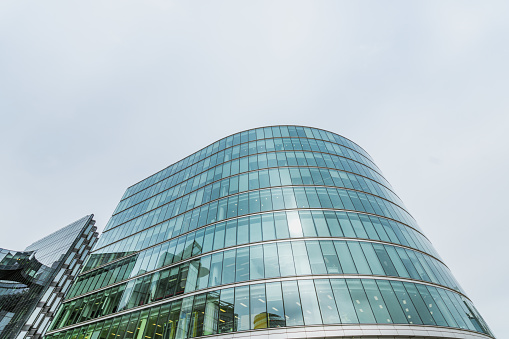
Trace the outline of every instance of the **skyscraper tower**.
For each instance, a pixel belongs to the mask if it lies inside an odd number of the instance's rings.
[[[295,126],[275,126],[244,131],[222,139],[128,188],[107,225],[103,234],[55,317],[47,338],[99,339],[186,338],[214,335],[218,337],[284,338],[397,337],[489,338],[493,336],[485,323],[415,221],[367,153],[360,147],[344,137],[319,129]]]

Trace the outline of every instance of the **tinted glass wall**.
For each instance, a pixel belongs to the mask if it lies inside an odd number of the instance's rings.
[[[88,215],[34,243],[21,252],[0,249],[0,338],[40,338],[45,332],[56,310],[73,279],[81,268],[84,260],[97,240],[97,235],[93,215]]]
[[[241,132],[223,139],[176,163],[127,189],[106,227],[105,231],[52,322],[49,338],[186,338],[214,334],[287,327],[365,324],[388,324],[421,325],[455,329],[490,336],[490,331],[449,270],[367,153],[351,141],[333,133],[313,128],[293,126],[275,126]]]

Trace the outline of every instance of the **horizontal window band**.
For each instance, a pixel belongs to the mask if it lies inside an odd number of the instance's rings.
[[[429,286],[443,289],[461,296],[470,301],[472,301],[465,295],[457,291],[444,286],[423,281],[405,278],[388,277],[384,276],[362,275],[344,275],[340,276],[332,275],[310,275],[306,276],[289,277],[253,280],[244,282],[228,284],[205,289],[184,294],[178,296],[149,303],[126,310],[110,314],[100,317],[63,327],[47,332],[47,334],[51,334],[67,330],[123,315],[172,302],[189,297],[211,292],[223,290],[235,287],[249,286],[264,283],[277,282],[292,281],[309,280],[328,279],[332,280],[337,279],[354,279],[377,280],[404,282]]]
[[[318,185],[287,185],[285,186],[277,186],[258,189],[254,189],[245,191],[219,198],[210,201],[194,207],[192,209],[186,210],[176,215],[143,229],[129,235],[123,238],[114,241],[114,242],[93,250],[93,253],[101,249],[111,245],[124,239],[159,225],[170,220],[175,219],[184,215],[190,213],[207,205],[210,205],[223,200],[229,201],[228,198],[256,192],[270,191],[274,189],[295,188],[305,187],[312,188],[328,188],[340,190],[356,192],[366,194],[370,196],[375,197],[388,202],[392,205],[398,207],[407,213],[408,217],[412,219],[417,226],[416,222],[412,215],[402,207],[387,199],[373,194],[358,190],[341,187]],[[379,215],[382,217],[393,220],[408,226],[425,236],[421,231],[401,220],[397,220],[387,216]],[[112,230],[122,226],[129,222],[142,216],[152,212],[152,210],[135,217],[112,229]],[[354,211],[358,210],[335,209],[335,210]],[[206,224],[197,228],[198,229],[214,223]],[[297,207],[294,209],[309,209],[309,207],[301,208]],[[271,210],[264,212],[281,211],[281,210]],[[239,215],[244,216],[251,215],[252,213]],[[159,207],[159,208],[172,203],[170,202],[166,204]],[[317,207],[316,209],[325,209],[327,208]],[[225,218],[220,221],[228,220],[228,218]],[[240,217],[238,215],[231,218]],[[181,233],[177,236],[183,235]],[[357,211],[362,213],[363,211]],[[372,215],[378,215],[377,213]],[[286,210],[288,209],[281,209]]]
[[[367,156],[356,150],[348,146],[339,144],[339,143],[328,140],[314,138],[294,136],[286,136],[257,139],[237,144],[227,147],[209,155],[209,156],[194,162],[174,173],[170,176],[174,175],[182,171],[207,158],[217,154],[224,150],[245,144],[254,141],[271,139],[278,138],[289,138],[306,139],[324,141],[330,142],[340,146],[344,147],[353,151],[357,153],[365,158],[372,163],[378,168],[367,152],[360,146],[354,142],[336,133],[317,128],[302,126],[293,126],[296,127],[301,127],[324,131],[333,134],[350,141],[355,145],[364,151],[369,156]],[[142,182],[159,173],[185,160],[218,142],[231,136],[257,129],[253,129],[249,130],[243,131],[224,137],[202,148],[188,156],[180,160],[179,160],[154,174],[128,187],[128,189],[134,187]],[[131,195],[122,198],[121,201],[126,199],[154,185],[169,177],[167,177],[154,183]],[[266,126],[269,127],[280,127],[278,126]],[[381,173],[378,174],[382,175]]]
[[[234,177],[239,175],[251,173],[257,171],[264,170],[277,169],[281,168],[285,169],[294,167],[295,168],[317,168],[321,169],[334,170],[342,172],[349,173],[362,177],[377,183],[383,187],[387,189],[398,198],[401,203],[402,201],[396,193],[386,186],[378,181],[360,174],[353,172],[349,171],[345,171],[341,169],[328,167],[318,166],[274,166],[269,168],[265,168],[243,172],[219,179],[215,181],[204,186],[198,188],[168,202],[163,205],[157,207],[156,209],[173,202],[184,197],[193,193],[205,187],[214,183],[219,182],[225,179]],[[113,218],[123,212],[137,205],[154,197],[183,183],[189,181],[187,179],[159,193],[155,193],[151,196],[125,209],[114,214],[111,218]],[[133,219],[130,219],[125,221],[118,225],[109,228],[102,233],[106,233],[128,222]],[[413,218],[408,211],[404,208],[396,203],[389,200],[385,198],[382,198],[400,207]],[[154,209],[141,213],[138,217],[141,215],[151,212]],[[328,154],[322,152],[311,152],[314,153],[319,153]],[[292,186],[296,186],[294,185],[286,185],[283,187]],[[198,175],[202,174],[207,171],[203,171]],[[365,193],[375,195],[366,191]],[[362,192],[361,190],[351,189]],[[273,187],[281,187],[279,186],[270,186]],[[345,187],[341,187],[341,188],[349,189]],[[287,152],[285,151],[278,151],[281,152]],[[270,151],[265,153],[271,153]],[[330,187],[336,187],[335,185]],[[211,200],[211,202],[215,200]]]
[[[236,220],[253,216],[263,215],[277,213],[299,211],[325,211],[338,212],[353,213],[370,216],[392,221],[402,225],[418,233],[429,241],[423,233],[409,225],[397,220],[383,216],[375,214],[353,210],[339,209],[313,208],[296,208],[292,209],[275,210],[264,212],[257,212],[225,219],[208,224],[186,232],[150,246],[123,257],[114,260],[81,273],[80,275],[87,273],[91,271],[105,266],[109,264],[123,259],[162,244],[188,235],[193,232],[225,222]],[[162,224],[167,221],[163,221],[153,226],[133,234],[134,235],[138,234],[144,231]],[[115,242],[116,243],[129,238],[131,234]],[[108,246],[101,247],[102,249]],[[91,255],[95,254],[93,251]]]
[[[331,170],[354,175],[371,181],[386,189],[391,193],[402,203],[402,201],[396,193],[390,188],[375,179],[356,172],[349,171],[335,167],[302,165],[285,165],[281,166],[273,166],[260,168],[241,172],[231,175],[225,176],[204,185],[198,187],[166,203],[170,203],[200,190],[207,186],[215,184],[227,179],[229,179],[243,175],[267,170],[284,169],[314,169]],[[224,164],[224,163],[215,166],[196,175],[159,192],[126,208],[112,215],[114,217],[125,211],[153,198],[163,193],[187,182],[215,168]],[[121,224],[104,231],[107,232],[121,225]],[[372,193],[352,188],[354,190],[372,194]],[[257,155],[262,154],[277,153],[277,152],[258,153]],[[310,152],[313,153],[327,154],[322,152]],[[394,201],[394,203],[404,209],[404,208]],[[274,185],[268,187],[278,187],[280,186]],[[293,185],[284,185],[288,187]],[[333,187],[339,187],[341,186],[330,186]],[[277,151],[280,152],[287,152],[285,151]],[[312,186],[311,184],[306,186]],[[348,188],[346,187],[340,187],[343,188]],[[158,207],[164,206],[162,205]]]
[[[142,278],[155,273],[161,271],[182,265],[189,262],[200,259],[203,257],[240,248],[247,248],[258,245],[284,243],[302,241],[339,241],[362,242],[378,244],[402,248],[420,253],[429,257],[437,261],[448,268],[441,260],[427,253],[407,246],[381,241],[365,239],[333,237],[307,237],[303,238],[293,238],[264,241],[239,245],[223,248],[205,253],[161,267],[143,273],[114,283],[65,300],[62,303],[67,303],[80,298],[129,282],[130,281]]]

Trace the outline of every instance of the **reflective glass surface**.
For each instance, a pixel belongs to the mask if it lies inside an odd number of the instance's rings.
[[[62,295],[68,291],[71,281],[80,269],[82,263],[97,239],[92,215],[88,215],[47,236],[27,247],[24,252],[19,252],[0,249],[0,338],[25,338],[43,335],[59,304],[62,299]],[[30,328],[30,334],[26,329]]]
[[[245,131],[223,138],[127,189],[107,225],[105,231],[55,316],[51,326],[50,338],[183,338],[281,327],[356,324],[390,324],[423,325],[461,329],[491,335],[490,331],[416,222],[368,154],[348,139],[327,131],[299,126],[274,126]]]

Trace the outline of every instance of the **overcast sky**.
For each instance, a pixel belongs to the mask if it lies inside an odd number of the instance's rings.
[[[509,335],[507,328],[509,267],[507,213],[508,208],[509,102],[508,89],[509,69],[509,3],[505,1],[151,1],[32,1],[0,1],[0,212],[2,216],[0,247],[21,250],[32,242],[92,212],[101,231],[127,187],[220,138],[244,129],[275,124],[297,124],[327,129],[350,138],[371,154],[499,339]]]

